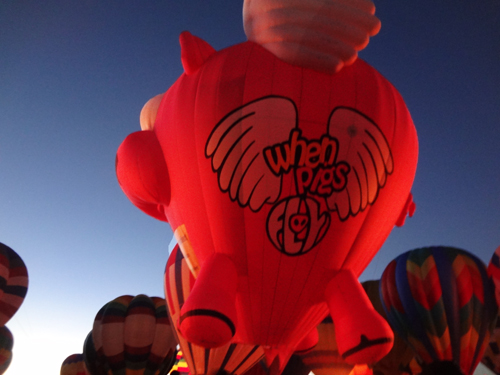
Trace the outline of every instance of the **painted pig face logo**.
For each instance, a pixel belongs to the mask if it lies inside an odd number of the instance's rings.
[[[318,202],[311,198],[304,198],[296,196],[285,199],[274,206],[268,216],[267,226],[268,236],[276,248],[289,255],[301,255],[312,249],[324,236],[330,224],[330,216],[328,212],[320,213],[320,208]]]
[[[298,113],[294,102],[285,97],[269,96],[251,102],[231,112],[216,125],[206,144],[206,157],[211,158],[213,171],[217,173],[220,190],[228,194],[231,200],[257,213],[266,204],[273,205],[268,215],[267,228],[268,237],[277,249],[289,255],[305,254],[321,241],[328,229],[332,212],[336,212],[341,222],[356,215],[375,202],[379,191],[385,185],[387,176],[393,172],[393,160],[388,143],[380,129],[373,121],[352,108],[338,107],[332,110],[326,126],[326,132],[318,139],[305,139],[298,123]],[[294,178],[295,190],[282,197],[282,178],[290,174]]]

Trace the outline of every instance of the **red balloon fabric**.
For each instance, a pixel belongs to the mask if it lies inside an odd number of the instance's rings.
[[[21,305],[27,293],[28,285],[28,275],[26,265],[18,254],[12,249],[0,242],[0,326],[4,326],[17,311]]]
[[[192,295],[182,308],[182,331],[189,342],[206,343],[209,347],[225,345],[234,333],[233,341],[263,346],[296,348],[329,313],[342,322],[346,333],[336,337],[347,361],[366,363],[377,360],[388,352],[392,344],[392,331],[370,305],[357,279],[405,212],[417,164],[417,137],[409,112],[397,90],[374,69],[360,59],[336,74],[330,75],[285,63],[257,44],[246,42],[215,52],[206,42],[185,32],[181,36],[182,61],[186,71],[162,97],[153,129],[131,134],[121,145],[117,154],[117,174],[121,187],[134,204],[154,217],[168,220],[184,254],[199,277]],[[348,320],[358,310],[363,312],[364,319]]]

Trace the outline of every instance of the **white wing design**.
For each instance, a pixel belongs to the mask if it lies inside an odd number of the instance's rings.
[[[218,173],[219,186],[221,190],[228,193],[233,201],[237,201],[242,206],[249,205],[252,210],[257,211],[266,203],[273,203],[279,198],[281,190],[281,176],[273,173],[266,162],[263,153],[264,149],[287,141],[292,130],[297,127],[298,116],[296,106],[290,99],[274,96],[268,96],[249,103],[233,111],[226,116],[216,125],[207,142],[205,151],[207,158],[212,158],[212,169]]]
[[[339,192],[334,192],[327,200],[327,204],[330,210],[337,211],[341,220],[345,220],[350,216],[354,216],[375,202],[380,189],[385,185],[387,177],[393,170],[393,159],[389,145],[384,135],[375,122],[353,109],[340,107],[333,110],[329,120],[328,129],[329,135],[338,139],[339,146],[337,160],[347,162],[350,168],[347,178],[346,188]]]

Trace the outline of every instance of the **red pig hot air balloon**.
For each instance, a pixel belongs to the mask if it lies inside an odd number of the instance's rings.
[[[151,216],[169,222],[181,247],[197,278],[190,295],[181,308],[178,324],[180,334],[189,342],[208,348],[239,342],[266,347],[268,360],[279,352],[281,370],[292,352],[303,343],[315,342],[317,325],[330,313],[337,327],[337,341],[341,355],[350,363],[373,363],[385,355],[392,346],[392,332],[386,322],[373,308],[357,279],[410,206],[409,196],[417,161],[417,136],[409,113],[398,91],[374,69],[359,59],[333,75],[315,67],[297,66],[284,61],[257,43],[249,41],[217,51],[204,41],[186,32],[181,35],[181,57],[185,72],[162,97],[156,97],[145,112],[157,110],[153,115],[142,114],[146,130],[129,135],[118,149],[116,167],[119,184],[132,202]]]
[[[176,331],[178,340],[191,375],[214,375],[223,373],[241,375],[263,358],[264,354],[264,350],[260,346],[231,342],[219,347],[210,349],[202,347],[188,341],[179,334],[178,324],[181,308],[190,294],[195,280],[190,270],[187,262],[179,249],[177,244],[171,253],[165,269],[165,292],[168,309]]]
[[[437,374],[444,373],[469,375],[473,373],[485,350],[497,317],[497,308],[494,298],[493,286],[487,274],[485,265],[476,257],[464,250],[448,247],[431,247],[413,250],[400,255],[386,267],[381,280],[381,297],[389,322],[396,332],[407,341],[423,365],[423,374]]]
[[[4,326],[17,311],[24,300],[27,292],[28,284],[28,275],[26,265],[18,254],[12,249],[0,242],[0,326]]]
[[[93,375],[164,375],[168,373],[175,361],[177,343],[169,321],[165,300],[158,297],[149,297],[145,295],[131,296],[125,295],[117,298],[103,306],[96,316],[91,334],[87,337],[84,347],[84,355],[88,370]]]

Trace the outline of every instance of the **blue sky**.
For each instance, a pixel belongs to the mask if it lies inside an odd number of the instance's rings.
[[[14,358],[8,375],[25,375],[34,364],[43,373],[58,373],[62,361],[71,354],[80,352],[99,307],[121,294],[163,295],[162,277],[172,234],[168,225],[144,215],[127,200],[117,183],[114,170],[115,151],[128,134],[139,129],[139,114],[144,102],[168,88],[182,72],[178,35],[187,29],[219,49],[245,40],[241,16],[242,2],[233,0],[189,1],[130,0],[116,1],[77,0],[55,1],[2,0],[0,12],[0,240],[18,252],[27,265],[31,281],[24,304],[7,325],[14,334]],[[449,245],[468,249],[487,263],[500,241],[500,26],[500,3],[495,1],[375,1],[382,28],[360,55],[394,84],[407,103],[419,135],[420,155],[413,191],[418,212],[401,228],[396,228],[360,279],[378,279],[388,262],[405,250],[431,245]]]

